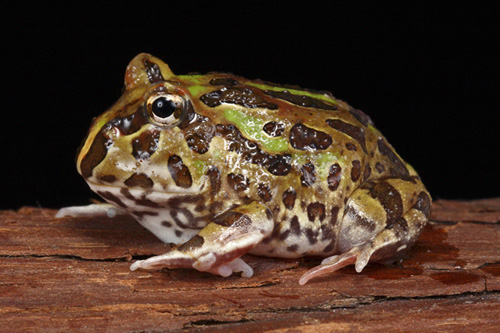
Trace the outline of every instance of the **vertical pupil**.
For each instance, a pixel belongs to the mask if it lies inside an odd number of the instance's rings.
[[[169,100],[164,97],[160,97],[153,102],[152,109],[153,113],[157,116],[161,118],[166,118],[170,116],[176,110],[176,106],[174,102],[171,100]]]

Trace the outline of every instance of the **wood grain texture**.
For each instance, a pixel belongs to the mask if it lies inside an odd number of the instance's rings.
[[[245,256],[245,260],[255,269],[255,275],[248,279],[237,276],[222,278],[191,270],[164,270],[160,272],[129,271],[130,261],[166,252],[169,248],[131,219],[54,218],[55,211],[33,208],[0,212],[0,331],[156,331],[173,331],[185,329],[213,331],[229,329],[241,332],[254,331],[287,331],[291,329],[305,332],[321,330],[347,331],[358,330],[420,330],[445,331],[470,328],[481,331],[498,331],[500,324],[500,198],[465,202],[440,200],[434,203],[431,220],[419,240],[403,261],[397,266],[369,264],[360,275],[351,266],[300,287],[297,280],[308,269],[319,263],[318,259],[286,260]]]

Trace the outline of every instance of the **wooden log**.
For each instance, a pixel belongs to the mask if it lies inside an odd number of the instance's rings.
[[[397,267],[370,263],[360,275],[350,266],[330,275],[313,280],[305,286],[298,286],[298,279],[306,270],[319,263],[319,259],[288,260],[245,256],[245,260],[255,269],[255,275],[247,280],[235,275],[228,278],[218,277],[192,270],[164,270],[159,272],[129,271],[130,261],[169,251],[169,246],[162,243],[130,218],[104,219],[74,218],[54,219],[55,211],[28,207],[17,211],[0,211],[0,331],[62,331],[73,330],[105,331],[206,330],[265,331],[269,330],[282,331],[292,328],[302,331],[403,330],[423,330],[442,331],[468,328],[481,331],[496,331],[500,326],[500,198],[465,202],[440,200],[434,203],[431,220],[419,240],[403,261]]]

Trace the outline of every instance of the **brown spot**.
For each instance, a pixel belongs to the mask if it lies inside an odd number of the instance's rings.
[[[300,150],[323,150],[327,148],[332,144],[332,140],[331,136],[326,133],[311,128],[299,123],[299,124],[294,125],[290,131],[290,135],[289,139],[292,146],[293,147]]]
[[[163,221],[162,220],[161,225],[167,228],[171,228],[173,226],[171,222],[167,221]]]
[[[429,196],[426,192],[423,191],[419,193],[416,204],[414,205],[415,209],[422,211],[426,217],[428,217],[430,213],[431,209],[431,200]]]
[[[235,80],[231,78],[225,77],[222,78],[215,78],[211,80],[210,80],[209,84],[211,85],[218,86],[232,86],[240,84]]]
[[[335,226],[338,220],[338,215],[340,208],[335,206],[336,207],[332,207],[331,212],[330,226]]]
[[[292,245],[291,245],[286,248],[287,251],[290,252],[294,252],[298,249],[298,245],[296,244]]]
[[[211,140],[211,137],[207,139],[206,135],[197,133],[193,133],[195,134],[188,135],[186,138],[187,145],[188,145],[190,149],[200,154],[202,154],[206,153],[209,149],[210,144]]]
[[[327,178],[328,188],[332,191],[338,190],[337,189],[341,180],[341,169],[340,164],[336,163],[332,165],[331,166],[329,170],[329,174]]]
[[[293,94],[286,90],[280,91],[266,90],[263,92],[267,95],[284,100],[293,104],[304,107],[308,107],[325,110],[329,110],[334,111],[339,109],[334,105],[329,104],[320,99],[317,99],[309,96],[303,95],[297,95]]]
[[[185,243],[181,245],[176,249],[179,251],[184,252],[188,252],[201,247],[204,243],[204,238],[198,235],[195,235],[195,236]],[[177,236],[180,237],[180,236],[181,235]]]
[[[214,166],[210,166],[207,172],[207,174],[209,178],[211,186],[211,195],[214,196],[219,193],[221,185],[221,181],[220,172],[218,168]]]
[[[155,63],[151,62],[147,59],[144,59],[144,65],[147,73],[148,79],[152,84],[157,83],[163,81],[164,81],[164,79],[161,73],[159,66]]]
[[[315,166],[311,163],[307,163],[302,166],[302,167],[300,171],[301,175],[300,177],[302,186],[307,187],[311,186],[316,180]]]
[[[180,238],[182,236],[183,232],[179,230],[175,230],[175,232],[174,232],[177,237]]]
[[[271,122],[267,122],[263,127],[263,131],[272,137],[277,137],[281,136],[284,132],[284,124],[272,121]]]
[[[127,207],[121,200],[121,199],[115,196],[115,195],[108,191],[97,191],[96,193],[106,200],[106,201],[111,202],[123,208]]]
[[[112,183],[116,181],[116,177],[113,175],[104,175],[99,177],[100,180],[105,182]]]
[[[371,168],[369,164],[366,164],[363,174],[363,182],[364,182],[370,177],[371,173]]]
[[[246,190],[248,188],[249,184],[249,179],[246,177],[240,174],[235,174],[231,173],[227,175],[227,179],[229,186],[237,192],[241,192]]]
[[[356,145],[355,145],[351,143],[346,143],[346,148],[351,151],[357,151]]]
[[[214,221],[215,223],[223,226],[228,227],[234,224],[237,220],[241,219],[244,215],[243,213],[232,211],[227,211],[215,217]]]
[[[292,210],[294,208],[296,197],[297,196],[295,190],[292,188],[289,189],[283,192],[282,200],[284,205],[288,210]]]
[[[312,203],[307,206],[307,213],[309,220],[309,221],[314,222],[317,217],[319,219],[319,221],[323,221],[325,217],[325,207],[322,203],[317,202],[313,203]]]
[[[383,173],[385,170],[385,168],[383,164],[379,162],[377,162],[375,166],[375,168],[379,173]]]
[[[142,160],[146,160],[150,158],[150,157],[157,149],[160,136],[160,131],[154,130],[149,130],[143,132],[132,141],[132,145],[133,149],[132,154],[137,160],[141,159]]]
[[[288,174],[291,170],[292,169],[291,162],[291,155],[287,154],[283,155],[279,155],[271,156],[269,160],[270,160],[270,164],[267,170],[272,174],[278,176],[284,176]]]
[[[391,175],[403,178],[409,178],[409,173],[404,163],[394,151],[394,150],[390,148],[387,144],[384,139],[379,139],[377,142],[378,148],[381,154],[388,157],[392,163],[394,167],[392,170]]]
[[[190,210],[189,210],[185,208],[181,208],[177,207],[176,210],[171,210],[170,214],[175,223],[182,229],[199,229],[199,226],[198,226],[194,217]],[[183,223],[179,217],[180,214],[184,216],[184,222]]]
[[[189,168],[185,165],[180,157],[176,155],[171,155],[168,160],[168,169],[176,185],[183,188],[189,188],[192,184],[192,180]]]
[[[138,131],[145,124],[149,122],[146,120],[144,110],[142,106],[139,106],[136,112],[130,115],[125,118],[118,117],[110,121],[110,124],[118,129],[122,135],[129,135],[134,133]],[[128,104],[122,109],[125,110],[130,106],[136,103],[138,100],[134,100]]]
[[[362,188],[367,188],[372,198],[377,199],[381,204],[386,212],[387,218],[386,224],[389,229],[394,222],[402,216],[403,212],[403,204],[401,196],[399,192],[393,186],[386,182],[382,181],[380,182],[369,182]]]
[[[365,126],[372,125],[373,125],[373,123],[370,117],[360,110],[352,108],[349,108],[349,112],[361,123]]]
[[[91,146],[85,156],[84,156],[80,165],[80,169],[83,177],[88,178],[92,176],[93,169],[100,164],[107,154],[108,146],[109,140],[104,134],[102,129],[96,136]]]
[[[261,198],[266,202],[270,201],[272,198],[271,190],[270,190],[269,186],[268,186],[264,184],[259,184],[258,187],[257,192],[260,198]]]
[[[223,87],[223,88],[206,94],[200,97],[200,100],[209,107],[216,107],[224,103],[235,104],[250,108],[258,108],[277,109],[278,106],[268,101],[262,96],[250,88],[246,87]]]
[[[158,216],[159,214],[158,212],[148,211],[133,211],[131,214],[136,217],[139,218],[143,218],[145,216]]]
[[[333,240],[335,239],[334,230],[332,226],[330,225],[325,225],[323,224],[320,229],[321,233],[321,240],[324,241],[329,240]]]
[[[291,219],[290,224],[290,230],[291,234],[299,236],[301,234],[301,230],[299,221],[297,216],[296,215]]]
[[[366,153],[365,136],[365,129],[361,128],[338,119],[327,119],[326,121],[328,125],[337,130],[351,137],[360,143],[362,148]]]
[[[352,181],[355,182],[360,178],[361,172],[361,164],[359,160],[354,160],[353,162],[352,160],[351,178]]]
[[[154,184],[153,180],[146,175],[142,173],[138,174],[136,173],[129,177],[124,183],[129,187],[140,187],[146,189],[150,189],[152,188]]]
[[[318,242],[317,241],[318,232],[313,231],[312,228],[308,228],[305,230],[305,234],[310,244],[312,245]]]

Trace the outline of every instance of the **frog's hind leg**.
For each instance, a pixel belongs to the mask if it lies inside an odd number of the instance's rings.
[[[142,269],[153,270],[163,268],[191,268],[223,276],[228,276],[235,272],[242,272],[242,276],[249,277],[253,275],[253,270],[240,257],[259,243],[270,234],[273,228],[273,220],[271,212],[264,205],[254,202],[244,206],[240,206],[216,216],[213,221],[208,224],[196,235],[187,242],[176,247],[167,253],[133,263],[130,268],[131,270]]]
[[[311,279],[337,270],[348,265],[354,264],[357,272],[361,272],[369,261],[395,261],[403,256],[416,240],[427,221],[430,211],[431,200],[422,184],[418,180],[387,179],[376,181],[371,181],[355,191],[347,203],[343,218],[338,235],[337,249],[340,254],[324,259],[320,266],[315,267],[304,274],[298,282],[304,284]]]

